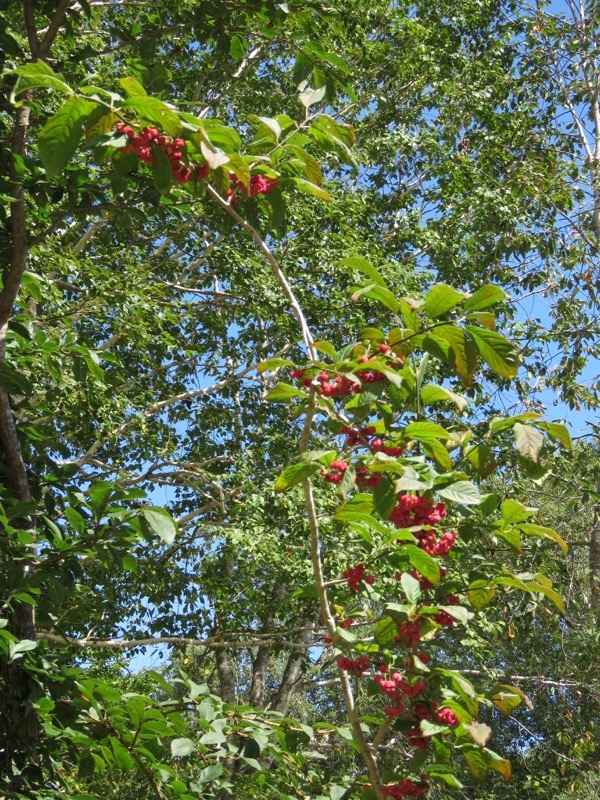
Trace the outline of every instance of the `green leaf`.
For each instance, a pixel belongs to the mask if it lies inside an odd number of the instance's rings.
[[[373,491],[373,501],[375,509],[380,516],[387,520],[393,509],[396,501],[395,489],[394,486],[386,476],[382,476],[381,480],[375,487]]]
[[[405,544],[402,549],[401,552],[407,555],[411,564],[418,572],[435,586],[439,585],[440,579],[440,569],[438,563],[429,555],[425,551],[414,545],[410,544]]]
[[[398,313],[399,309],[399,303],[391,291],[385,287],[377,284],[369,284],[352,292],[351,300],[354,304],[363,296],[377,301],[394,313]]]
[[[183,757],[188,756],[195,752],[196,746],[192,740],[188,738],[178,738],[171,741],[171,753],[173,757]]]
[[[547,432],[548,436],[554,441],[558,441],[562,447],[572,452],[572,440],[568,428],[562,423],[540,421],[540,422],[536,423],[537,427]]]
[[[331,357],[334,361],[338,361],[338,355],[332,343],[328,341],[318,341],[313,343],[314,348],[318,351],[322,353]]]
[[[445,284],[437,284],[430,290],[425,299],[424,310],[429,318],[434,319],[446,313],[464,300],[465,295],[462,293]]]
[[[173,182],[173,169],[169,160],[163,149],[153,145],[152,150],[153,155],[152,172],[153,177],[156,188],[160,195],[167,195]]]
[[[513,524],[522,522],[529,518],[537,513],[537,509],[524,506],[519,501],[509,498],[503,502],[501,508],[503,521],[508,524]]]
[[[347,266],[360,272],[367,276],[376,284],[387,289],[387,285],[377,268],[360,256],[356,255],[345,258],[340,261],[340,266]]]
[[[284,383],[279,383],[268,392],[265,399],[271,402],[286,402],[294,397],[298,397],[306,399],[308,396],[306,392],[299,389],[294,386]]]
[[[497,462],[490,444],[481,444],[466,451],[467,458],[477,472],[480,477],[485,478],[493,473],[497,466]]]
[[[432,439],[437,440],[447,440],[451,438],[450,434],[440,425],[430,422],[415,422],[407,425],[403,432],[406,437],[420,441],[427,441]]]
[[[322,101],[326,93],[326,87],[324,86],[315,89],[307,89],[299,94],[299,100],[304,107],[308,110],[309,107]]]
[[[544,437],[542,433],[535,428],[518,423],[515,423],[513,430],[516,447],[521,456],[530,461],[537,463],[544,443]]]
[[[501,757],[494,752],[486,748],[485,753],[488,762],[491,768],[501,774],[505,781],[509,781],[511,777],[511,766],[510,761]]]
[[[423,386],[421,393],[421,401],[424,406],[433,404],[439,402],[451,402],[455,404],[457,408],[461,411],[468,407],[468,400],[462,395],[456,393],[444,387],[431,384]]]
[[[528,591],[534,593],[541,593],[551,601],[561,612],[564,611],[564,600],[561,595],[550,587],[543,584],[543,583],[535,581],[528,581],[524,583]]]
[[[172,136],[177,136],[180,134],[182,127],[181,121],[175,112],[168,108],[166,104],[161,101],[157,98],[149,96],[139,95],[128,98],[124,104],[124,108],[133,110],[138,116],[142,122],[146,122],[153,123],[162,130]]]
[[[521,693],[515,692],[514,687],[502,685],[498,685],[490,691],[489,696],[494,704],[503,714],[508,715],[521,704],[522,700]]]
[[[451,471],[453,467],[452,460],[446,448],[439,440],[433,439],[427,440],[422,438],[421,442],[422,448],[426,455],[435,460],[442,469],[446,471]]]
[[[419,583],[413,576],[406,572],[402,573],[400,582],[403,590],[409,602],[413,604],[416,604],[421,596],[421,591]]]
[[[224,768],[223,762],[218,762],[210,765],[202,770],[200,774],[198,779],[200,783],[204,783],[216,780],[218,778],[222,775]]]
[[[439,608],[444,611],[458,621],[465,625],[467,625],[469,621],[474,615],[464,607],[459,605],[440,605]]]
[[[530,536],[550,539],[557,543],[564,553],[568,553],[569,547],[565,541],[555,530],[535,524],[527,523],[521,523],[518,527],[525,535]]]
[[[293,366],[294,362],[288,359],[280,358],[272,358],[264,361],[258,364],[257,371],[260,374],[277,369],[283,367],[289,366]]]
[[[111,744],[115,761],[120,770],[127,771],[133,768],[134,763],[132,758],[128,752],[119,742],[112,738]]]
[[[323,188],[302,178],[297,177],[293,177],[289,179],[301,192],[313,195],[323,200],[330,202],[332,198],[330,194]]]
[[[178,532],[177,525],[169,512],[162,508],[154,506],[152,507],[144,507],[142,513],[151,529],[159,536],[162,541],[169,545],[173,543]]]
[[[479,489],[471,481],[458,481],[442,488],[436,488],[437,494],[444,498],[463,505],[478,505],[481,500],[481,495]]]
[[[119,78],[118,82],[125,92],[128,97],[134,97],[147,96],[147,92],[144,88],[135,78],[128,76],[129,77]]]
[[[91,102],[82,98],[72,96],[68,98],[53,116],[49,118],[40,132],[38,137],[39,153],[47,175],[50,180],[60,174],[75,154],[83,131],[83,123],[88,114],[94,109],[95,105]]]
[[[492,284],[488,284],[481,287],[466,300],[464,304],[465,311],[480,311],[506,299],[505,292],[498,286]]]
[[[424,346],[429,342],[445,345],[449,348],[449,361],[453,366],[457,374],[468,387],[471,383],[473,375],[477,366],[476,353],[473,343],[466,337],[463,329],[455,325],[449,324],[439,326],[429,333],[424,341]]]
[[[472,605],[475,610],[479,611],[488,606],[494,597],[496,592],[495,586],[489,584],[484,580],[471,581],[467,589],[467,596],[471,605]]]
[[[34,640],[27,639],[23,639],[17,643],[11,642],[9,643],[10,653],[10,661],[14,660],[16,656],[36,649],[38,642]]]
[[[483,328],[468,325],[464,327],[468,333],[480,355],[492,370],[502,377],[509,378],[515,378],[519,365],[519,358],[511,342],[500,334]]]
[[[5,74],[16,74],[18,78],[11,96],[11,102],[14,102],[17,96],[30,89],[39,88],[51,88],[67,94],[73,94],[71,87],[65,82],[62,74],[54,72],[45,61],[39,60],[35,62],[26,64],[13,71],[9,71]]]
[[[491,735],[492,731],[488,724],[476,722],[471,724],[463,724],[462,726],[469,735],[472,740],[481,747],[484,747]]]
[[[489,769],[487,761],[484,754],[480,750],[472,749],[464,751],[464,757],[469,769],[475,778],[480,781],[484,779]]]
[[[297,464],[293,464],[285,468],[283,472],[276,479],[274,488],[276,492],[283,492],[306,479],[314,475],[319,469],[319,465],[315,463],[302,462]]]

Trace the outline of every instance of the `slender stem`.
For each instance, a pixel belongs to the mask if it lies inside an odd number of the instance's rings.
[[[290,307],[300,326],[303,341],[312,360],[317,360],[317,353],[314,347],[314,339],[299,303],[285,275],[264,240],[256,229],[235,211],[233,207],[209,184],[206,191],[217,201],[238,224],[245,231],[252,237],[268,264],[273,274],[283,291],[289,303]]]

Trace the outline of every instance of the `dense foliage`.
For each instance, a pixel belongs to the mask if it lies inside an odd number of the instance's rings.
[[[6,798],[304,798],[597,797],[600,558],[598,456],[593,435],[575,443],[554,410],[596,408],[597,262],[600,239],[598,49],[600,10],[568,2],[560,9],[507,2],[344,2],[56,0],[6,0],[0,12],[1,97],[0,104],[0,468],[0,788]]]

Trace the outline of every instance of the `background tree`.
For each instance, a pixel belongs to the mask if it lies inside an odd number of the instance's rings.
[[[594,392],[576,381],[594,348],[593,236],[587,233],[594,194],[593,165],[581,135],[582,103],[594,109],[593,16],[575,9],[572,24],[508,3],[428,4],[302,3],[74,4],[8,3],[3,13],[5,75],[3,105],[3,287],[0,295],[2,440],[5,481],[2,583],[6,611],[2,745],[8,793],[107,792],[101,770],[125,773],[117,791],[160,796],[209,796],[210,792],[344,795],[361,771],[342,744],[353,736],[344,727],[333,650],[321,647],[323,634],[306,546],[308,532],[301,493],[275,494],[272,481],[294,454],[303,422],[290,405],[265,402],[285,361],[258,365],[274,357],[304,363],[297,308],[308,329],[329,343],[319,357],[325,362],[366,328],[387,328],[391,297],[423,295],[434,278],[472,291],[490,278],[518,297],[553,292],[557,323],[515,319],[526,363],[537,377],[546,373],[570,403],[596,403]],[[452,581],[495,581],[492,560],[532,578],[541,567],[554,581],[578,580],[540,546],[490,526],[502,500],[537,490],[513,478],[518,468],[538,482],[552,469],[552,441],[569,446],[567,433],[525,416],[494,432],[488,418],[517,399],[506,392],[513,366],[507,349],[477,377],[433,334],[418,379],[441,385],[454,406],[428,406],[427,419],[462,433],[453,464],[470,478],[486,479],[499,463],[506,480],[472,520],[463,508],[461,557],[452,560]],[[549,675],[530,661],[566,623],[554,616],[552,586],[526,601],[509,586],[504,606],[482,607],[477,584],[466,597],[481,616],[470,622],[468,651],[445,638],[435,657],[449,667],[576,684],[564,702],[569,714],[595,691],[592,677],[556,660]],[[107,656],[160,640],[181,646],[201,642],[200,669],[210,689],[153,675],[128,698],[107,667]],[[118,121],[184,137],[185,160],[211,173],[183,184],[155,148],[152,170],[131,150],[133,138],[114,129]],[[323,555],[328,575],[338,575],[365,555],[358,539],[336,548],[340,528],[324,526]],[[339,424],[317,420],[313,447],[340,448]],[[314,498],[319,515],[331,514],[337,500],[317,479]],[[415,398],[391,393],[386,433]],[[508,724],[501,734],[520,753],[539,748]],[[574,647],[588,653],[589,611],[585,603]],[[560,751],[549,713],[540,752]],[[363,262],[351,256],[365,254],[381,275],[369,289]],[[247,196],[249,169],[269,192]],[[579,145],[561,120],[564,109],[578,122]],[[574,719],[572,736],[594,739],[593,728]],[[425,454],[449,466],[439,447],[421,441]],[[550,617],[549,627],[531,632],[532,613]],[[198,749],[205,762],[200,772],[184,758]],[[99,668],[91,673],[74,665],[81,653]],[[364,613],[381,614],[381,601],[367,597]],[[569,69],[563,53],[590,53]],[[399,726],[400,750],[410,762],[413,754]],[[446,392],[464,390],[473,408],[464,416],[465,401]],[[303,719],[301,724],[279,722],[291,709]],[[507,635],[506,654],[496,652],[496,635]],[[320,768],[315,752],[337,756]],[[382,704],[361,697],[377,718]],[[241,701],[264,713],[233,711]],[[486,309],[475,324],[494,325]],[[386,504],[378,497],[375,511],[385,519]],[[364,413],[378,401],[364,393]],[[521,372],[520,398],[531,389]],[[325,718],[327,728],[302,728]]]

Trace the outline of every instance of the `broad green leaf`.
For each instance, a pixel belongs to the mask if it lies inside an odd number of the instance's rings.
[[[325,86],[315,89],[307,89],[299,94],[299,100],[304,107],[308,110],[309,107],[322,101],[326,93],[326,87]]]
[[[134,762],[127,750],[118,742],[114,739],[111,739],[112,748],[115,761],[120,770],[127,771],[133,768]]]
[[[413,604],[416,604],[421,596],[421,591],[419,583],[413,576],[406,572],[402,573],[400,582],[403,590],[409,602]]]
[[[173,543],[178,531],[176,522],[169,513],[165,509],[154,506],[152,507],[143,507],[142,513],[148,524],[153,531],[158,534],[162,541],[169,545]]]
[[[188,738],[178,738],[171,741],[171,753],[173,757],[183,757],[188,756],[195,752],[196,746],[192,740]]]
[[[173,170],[170,162],[163,149],[156,146],[152,148],[153,155],[152,172],[155,185],[159,194],[167,195],[173,182]]]
[[[530,536],[551,539],[557,543],[564,553],[568,553],[569,547],[563,538],[553,529],[535,524],[527,523],[521,523],[518,527],[525,535]]]
[[[491,768],[495,771],[501,774],[505,781],[509,781],[511,777],[511,765],[509,760],[503,758],[494,752],[486,748],[485,751],[485,755]]]
[[[494,597],[497,589],[492,585],[488,584],[486,580],[477,580],[470,583],[467,590],[467,596],[471,605],[472,605],[475,610],[479,611],[488,606]]]
[[[338,358],[338,355],[332,343],[327,341],[318,341],[313,343],[314,348],[320,352],[331,357],[335,362]]]
[[[295,145],[287,145],[286,150],[293,153],[296,157],[302,163],[306,179],[313,184],[320,186],[323,180],[323,176],[321,168],[317,160],[303,148]]]
[[[423,405],[430,405],[439,402],[452,402],[461,411],[468,407],[468,400],[462,395],[456,393],[444,387],[431,384],[423,386],[421,393],[421,398]]]
[[[485,478],[493,473],[497,466],[497,462],[490,444],[483,443],[475,447],[469,448],[466,452],[467,458],[477,472],[480,477]]]
[[[564,599],[558,592],[540,582],[534,581],[527,581],[525,584],[528,590],[533,593],[541,593],[551,601],[561,612],[564,611]]]
[[[487,760],[481,750],[470,749],[464,751],[464,757],[468,767],[472,774],[478,781],[482,781],[485,777],[489,769]]]
[[[378,285],[387,289],[386,283],[377,268],[360,256],[356,255],[345,258],[340,261],[340,265],[344,266],[348,266],[363,273]]]
[[[278,477],[275,482],[275,492],[283,492],[295,485],[312,476],[320,469],[319,464],[303,462],[297,464],[293,464],[285,468],[283,472]]]
[[[552,441],[558,441],[562,447],[572,452],[572,440],[568,428],[562,423],[539,421],[541,422],[536,423],[537,427],[547,432]]]
[[[481,495],[476,485],[469,481],[458,481],[442,488],[436,488],[437,494],[444,498],[463,505],[478,505],[481,500]]]
[[[540,414],[535,412],[525,412],[525,413],[513,416],[514,417],[493,417],[490,423],[490,433],[497,433],[508,429],[514,426],[518,422],[526,422],[535,421],[540,419]]]
[[[272,402],[286,402],[295,397],[307,399],[308,397],[307,393],[291,385],[284,383],[278,383],[274,388],[270,390],[266,396],[266,400]]]
[[[422,447],[425,454],[434,460],[444,470],[448,472],[452,470],[453,466],[452,460],[445,446],[438,439],[422,439],[421,442]]]
[[[497,535],[507,543],[516,553],[521,554],[522,550],[522,542],[520,534],[517,528],[509,527],[498,531]]]
[[[133,110],[143,122],[153,123],[163,131],[172,136],[177,136],[180,134],[182,127],[181,121],[175,112],[171,110],[168,106],[156,97],[137,95],[127,99],[124,105],[125,108]]]
[[[520,693],[516,693],[512,686],[498,685],[490,691],[489,696],[494,704],[503,714],[508,715],[521,704],[523,698]]]
[[[544,437],[542,433],[535,428],[516,422],[513,428],[515,443],[517,449],[521,456],[530,461],[537,463],[544,443]]]
[[[302,178],[297,177],[293,177],[289,179],[301,192],[313,195],[323,200],[330,202],[332,198],[330,194],[324,189],[316,184]]]
[[[420,441],[427,441],[432,439],[437,440],[448,440],[451,436],[442,426],[431,422],[415,422],[407,425],[403,432],[406,437]]]
[[[16,643],[12,642],[9,643],[10,653],[10,660],[14,660],[15,656],[34,650],[37,646],[38,642],[34,640],[24,639]]]
[[[407,544],[402,547],[401,552],[407,555],[411,564],[418,572],[435,586],[439,585],[440,577],[440,569],[438,563],[429,555],[423,550],[416,546],[411,544]]]
[[[429,318],[434,319],[446,313],[464,300],[465,295],[462,293],[445,284],[437,284],[430,290],[425,299],[424,310]]]
[[[38,61],[22,65],[17,69],[6,73],[7,75],[14,74],[18,76],[17,81],[11,95],[11,102],[15,102],[16,98],[25,91],[36,88],[51,88],[63,93],[69,94],[73,94],[71,87],[66,83],[62,74],[54,72],[44,60],[38,60]]]
[[[39,134],[38,138],[39,154],[49,179],[58,176],[72,159],[77,149],[83,130],[83,123],[88,114],[95,108],[94,103],[79,97],[72,96],[67,99],[54,115],[49,118]]]
[[[488,284],[481,287],[468,297],[464,304],[465,311],[480,311],[506,299],[505,292],[498,286],[492,284]]]
[[[128,97],[132,97],[147,96],[147,93],[143,86],[133,77],[129,76],[123,78],[119,78],[118,82],[125,92]]]
[[[289,366],[293,366],[294,362],[288,359],[280,358],[272,358],[264,361],[259,364],[256,371],[260,374],[277,369],[283,367]]]
[[[516,376],[519,365],[519,358],[512,343],[500,334],[484,328],[468,325],[465,328],[482,358],[494,372],[503,377],[512,378]]]
[[[476,722],[471,724],[463,724],[462,726],[467,732],[472,740],[481,747],[484,747],[491,735],[492,731],[490,727],[484,723]]]
[[[503,502],[501,508],[503,521],[508,524],[513,524],[522,522],[529,518],[537,513],[537,509],[524,506],[523,504],[516,500],[509,498]]]
[[[220,761],[210,765],[203,769],[200,774],[198,779],[199,783],[205,783],[216,780],[218,778],[222,775],[224,768],[224,764]]]
[[[426,339],[438,344],[445,344],[449,349],[449,362],[453,365],[457,375],[461,378],[466,385],[470,386],[477,364],[475,347],[470,340],[466,338],[464,330],[456,325],[446,324],[437,326],[427,335]]]

